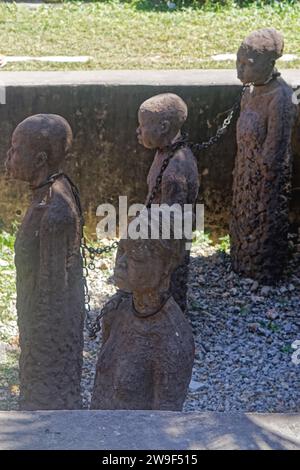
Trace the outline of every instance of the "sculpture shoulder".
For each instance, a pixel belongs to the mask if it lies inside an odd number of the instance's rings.
[[[69,203],[61,194],[53,194],[48,203],[48,206],[43,215],[41,222],[41,228],[48,230],[52,232],[59,232],[68,231],[68,229],[73,229],[78,223],[79,216],[74,209],[73,205]]]
[[[293,106],[292,99],[293,90],[282,78],[278,78],[276,82],[275,87],[272,87],[272,89],[263,93],[259,96],[260,100],[265,100],[269,101],[269,104],[274,103],[272,104],[279,103],[285,101],[287,101],[284,103]],[[242,107],[246,104],[253,99],[253,89],[250,87],[248,87],[243,95],[241,103]]]
[[[54,183],[50,190],[48,202],[48,207],[45,213],[44,218],[44,223],[58,224],[61,226],[65,227],[69,225],[73,225],[77,223],[79,219],[79,215],[77,207],[70,187],[68,182],[64,180],[61,180]]]
[[[119,326],[128,318],[128,312],[130,312],[131,304],[131,294],[125,294],[125,296],[122,292],[118,292],[113,295],[103,307],[102,312],[104,315],[102,319],[102,340],[104,344],[110,336],[112,332],[116,332],[119,330]]]
[[[290,107],[294,107],[293,106],[292,98],[293,90],[283,79],[278,79],[276,88],[270,93],[271,101],[272,102],[277,102],[277,103],[281,102],[286,105],[290,105]]]
[[[131,302],[132,298],[131,294],[129,294],[121,292],[118,292],[112,296],[107,302],[104,306],[102,310],[104,314],[104,319],[106,319],[110,317],[115,315],[118,312],[124,311],[126,312],[131,306]]]
[[[284,79],[280,77],[277,81],[278,85],[278,89],[282,95],[286,96],[287,95],[291,96],[293,93],[293,89]]]
[[[186,336],[192,339],[193,337],[192,329],[187,319],[179,306],[172,296],[163,307],[160,313],[161,319],[165,322],[169,323],[176,332],[180,332]]]
[[[279,119],[285,119],[290,122],[295,120],[297,112],[297,106],[293,103],[292,99],[293,89],[282,79],[278,79],[278,85],[270,95],[270,99],[268,107],[269,109],[269,114],[273,114]]]

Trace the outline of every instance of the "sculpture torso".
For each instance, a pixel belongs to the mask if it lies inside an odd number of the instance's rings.
[[[193,334],[189,325],[178,306],[171,297],[157,314],[146,318],[140,318],[135,315],[132,303],[132,296],[130,295],[121,301],[117,310],[112,310],[104,317],[103,326],[104,342],[99,353],[93,398],[91,407],[99,409],[150,409],[181,410],[191,376],[194,354]]]
[[[199,181],[197,163],[195,158],[190,149],[186,148],[176,151],[163,175],[161,187],[155,198],[154,203],[159,204],[163,203],[170,204],[195,204],[199,188]],[[147,202],[155,184],[163,163],[168,154],[163,151],[157,151],[147,177],[148,191]]]
[[[18,290],[17,303],[18,311],[27,311],[29,315],[32,311],[31,306],[34,300],[35,295],[34,293],[37,287],[36,277],[39,270],[39,254],[40,242],[39,231],[41,223],[41,220],[45,213],[45,206],[41,206],[37,203],[33,202],[27,211],[17,234],[15,244],[15,262],[17,273],[17,286]]]

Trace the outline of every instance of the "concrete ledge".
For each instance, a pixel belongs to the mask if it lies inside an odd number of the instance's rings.
[[[241,85],[240,81],[236,78],[236,70],[229,70],[218,69],[194,70],[115,70],[81,71],[49,72],[0,72],[0,83],[9,86],[43,86],[48,85],[55,86],[67,85],[71,86],[82,85],[127,85],[177,86],[224,86]],[[296,69],[287,69],[282,71],[282,77],[294,88],[300,87],[300,70]]]
[[[85,410],[79,411],[4,412],[0,412],[0,450],[7,450],[151,450],[197,450],[212,449],[219,450],[240,449],[245,450],[266,449],[273,449],[300,450],[300,414],[281,414],[201,413],[154,412],[150,411],[92,411]]]

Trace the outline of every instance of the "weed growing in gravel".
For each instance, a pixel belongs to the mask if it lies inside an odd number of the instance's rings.
[[[225,235],[227,236],[220,237],[219,240],[220,242],[218,246],[218,251],[220,251],[229,254],[230,250],[230,239],[229,235]]]
[[[204,244],[209,245],[213,243],[210,232],[196,231],[194,231],[193,234],[193,239],[192,241],[194,245],[199,245]]]

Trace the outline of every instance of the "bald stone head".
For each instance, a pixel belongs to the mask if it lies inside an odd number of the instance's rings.
[[[33,184],[36,180],[47,176],[60,170],[66,155],[71,147],[73,138],[71,128],[67,121],[61,116],[52,114],[39,114],[28,117],[18,125],[13,133],[12,140],[12,144],[7,154],[6,167],[9,175],[17,179],[25,181]]]
[[[281,33],[272,28],[266,28],[253,32],[242,41],[237,54],[237,75],[243,84],[251,83],[260,85],[266,82],[270,77],[274,71],[275,61],[282,56],[284,47],[284,40]]]
[[[181,129],[187,118],[188,113],[187,106],[181,98],[175,94],[169,93],[165,93],[154,96],[142,103],[139,110],[138,115],[139,126],[137,130],[138,142],[148,149],[163,148],[171,144],[175,137],[179,136]]]

